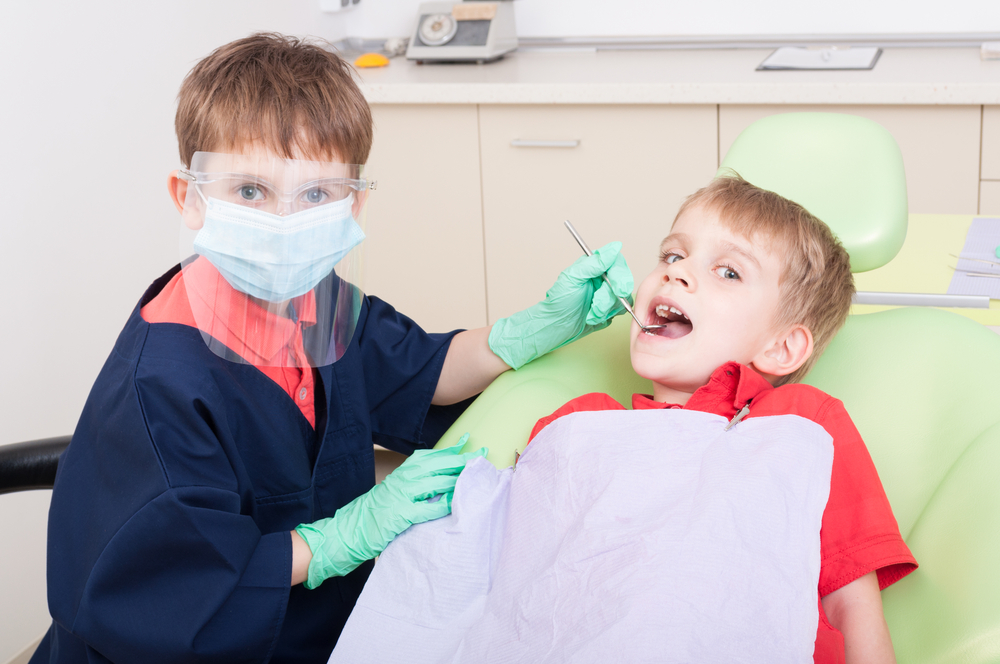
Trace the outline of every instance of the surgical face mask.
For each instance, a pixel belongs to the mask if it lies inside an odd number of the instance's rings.
[[[334,267],[340,260],[365,239],[364,233],[352,216],[353,195],[349,195],[342,200],[282,216],[213,198],[208,199],[203,225],[194,240],[194,250],[209,260],[233,288],[258,299],[273,302],[283,302],[312,290]]]

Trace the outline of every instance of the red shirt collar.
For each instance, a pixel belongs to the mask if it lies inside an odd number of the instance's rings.
[[[281,316],[261,307],[249,296],[234,289],[203,256],[185,267],[180,276],[196,327],[218,340],[251,364],[267,366],[292,366],[282,354],[293,353],[301,343],[296,337],[300,323],[305,327],[316,324],[316,299],[312,291],[291,300],[290,305],[297,315],[297,320]]]
[[[712,375],[708,383],[700,388],[691,396],[686,405],[670,404],[654,401],[650,395],[634,394],[632,398],[632,407],[637,410],[645,409],[682,408],[716,414],[731,418],[750,401],[775,388],[771,384],[753,369],[735,362],[728,362],[717,369]]]

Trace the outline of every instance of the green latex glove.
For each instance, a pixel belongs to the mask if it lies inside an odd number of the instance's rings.
[[[443,517],[450,513],[453,494],[458,476],[469,460],[487,454],[485,447],[470,453],[461,452],[469,437],[467,432],[454,447],[416,451],[378,485],[338,510],[333,517],[298,526],[296,530],[313,552],[305,585],[309,589],[317,588],[327,577],[346,575],[363,562],[375,558],[399,534],[411,525]]]
[[[592,332],[606,327],[614,317],[626,311],[616,296],[621,296],[631,301],[634,280],[621,252],[621,242],[612,242],[599,249],[591,256],[583,256],[561,273],[543,301],[494,324],[489,336],[489,345],[492,351],[511,367],[516,369],[545,354]],[[615,291],[601,278],[606,273]]]

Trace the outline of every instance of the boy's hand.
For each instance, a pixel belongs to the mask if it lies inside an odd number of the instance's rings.
[[[536,358],[592,332],[606,327],[612,318],[626,311],[617,296],[630,299],[634,285],[633,277],[620,251],[622,246],[620,242],[612,242],[599,249],[591,256],[583,256],[561,273],[543,301],[527,309],[495,323],[489,336],[489,345],[493,352],[516,370]],[[614,291],[601,277],[606,273]]]
[[[466,433],[455,446],[434,450],[419,450],[408,458],[382,482],[337,511],[333,517],[298,526],[295,531],[304,539],[312,553],[305,585],[312,590],[328,577],[345,575],[367,560],[373,559],[399,534],[411,525],[443,517],[450,513],[453,493],[458,476],[470,459],[487,455],[486,447],[466,454],[461,452],[469,437]]]

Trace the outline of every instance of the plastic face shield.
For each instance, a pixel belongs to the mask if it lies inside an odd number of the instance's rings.
[[[376,185],[364,178],[362,165],[277,158],[268,154],[229,154],[196,152],[190,168],[179,171],[179,177],[187,182],[180,246],[183,281],[194,322],[212,352],[234,362],[276,367],[320,367],[334,362],[341,358],[357,327],[363,294],[365,212],[368,194]]]

